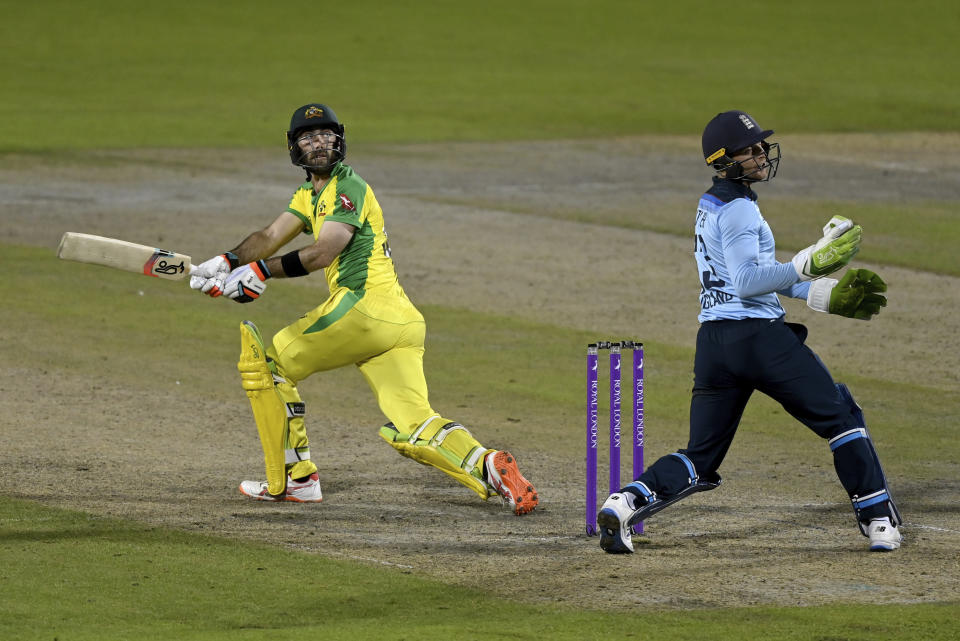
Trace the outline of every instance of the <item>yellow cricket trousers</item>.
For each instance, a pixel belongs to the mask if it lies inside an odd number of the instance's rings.
[[[425,320],[400,287],[389,293],[338,291],[322,304],[276,334],[267,353],[289,384],[278,384],[277,389],[285,403],[301,403],[295,384],[316,372],[325,371],[353,364],[357,366],[375,394],[381,411],[401,431],[409,433],[428,418],[436,414],[429,404],[423,365]],[[304,423],[300,420],[290,420],[286,451],[308,451]],[[311,474],[317,469],[309,459],[293,464],[288,455],[288,471],[294,479]]]

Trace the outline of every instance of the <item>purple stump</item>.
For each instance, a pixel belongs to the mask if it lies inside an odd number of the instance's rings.
[[[610,370],[609,417],[609,493],[612,494],[620,491],[620,459],[621,437],[621,407],[622,389],[621,366],[621,343],[615,342],[610,345],[609,366]]]
[[[598,529],[596,521],[597,513],[597,458],[598,436],[598,348],[596,344],[589,344],[587,348],[587,408],[586,431],[586,510],[585,514],[586,532],[588,536],[598,535]]]
[[[638,342],[634,344],[633,359],[633,411],[633,479],[635,480],[644,472],[644,384],[643,363],[644,357],[643,344]],[[643,523],[641,522],[633,526],[633,533],[643,534]]]

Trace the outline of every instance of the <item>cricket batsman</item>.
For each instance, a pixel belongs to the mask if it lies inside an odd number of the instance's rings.
[[[261,297],[270,278],[298,278],[323,269],[330,293],[327,299],[265,343],[253,322],[241,322],[241,351],[238,367],[251,406],[264,453],[267,481],[243,481],[238,488],[243,495],[262,501],[321,502],[322,496],[317,467],[312,459],[304,422],[305,408],[296,384],[314,373],[355,365],[369,384],[387,421],[378,434],[402,455],[438,469],[485,499],[497,494],[519,516],[533,511],[539,502],[538,495],[509,452],[485,447],[462,424],[441,416],[430,406],[423,368],[425,321],[399,284],[384,226],[383,213],[371,188],[346,162],[345,129],[330,106],[314,102],[294,110],[286,138],[292,164],[306,170],[306,181],[297,187],[285,211],[266,227],[250,235],[236,247],[200,264],[191,277],[191,287],[214,298],[224,295],[239,303],[249,303]],[[312,244],[279,256],[274,253],[300,233],[312,235]]]

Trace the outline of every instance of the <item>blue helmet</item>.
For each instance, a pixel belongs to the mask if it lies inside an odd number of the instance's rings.
[[[765,180],[771,180],[776,174],[780,159],[779,143],[767,143],[766,139],[775,131],[762,129],[753,118],[743,111],[732,110],[717,114],[707,125],[702,134],[702,146],[705,162],[719,172],[726,172],[725,177],[736,180],[756,180],[749,177],[761,168],[771,167]],[[752,146],[758,143],[763,145],[766,157],[765,164],[745,174],[741,163],[733,160],[732,156],[738,151]]]

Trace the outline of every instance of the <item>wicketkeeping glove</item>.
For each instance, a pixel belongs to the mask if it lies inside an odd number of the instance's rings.
[[[239,258],[230,251],[212,258],[196,266],[190,278],[190,287],[210,296],[215,297],[222,295],[225,281],[230,271],[239,265]]]
[[[886,298],[880,293],[888,290],[885,282],[874,272],[864,269],[849,269],[840,281],[830,278],[822,278],[811,283],[807,298],[808,306],[815,310],[862,320],[869,320],[880,311],[880,308],[886,306]]]
[[[224,285],[224,294],[236,302],[245,303],[255,300],[262,294],[266,287],[266,281],[271,275],[263,259],[237,268],[229,274]]]
[[[823,227],[824,236],[816,243],[796,254],[791,261],[801,281],[806,281],[830,274],[845,266],[858,253],[863,229],[845,217],[835,216]]]

